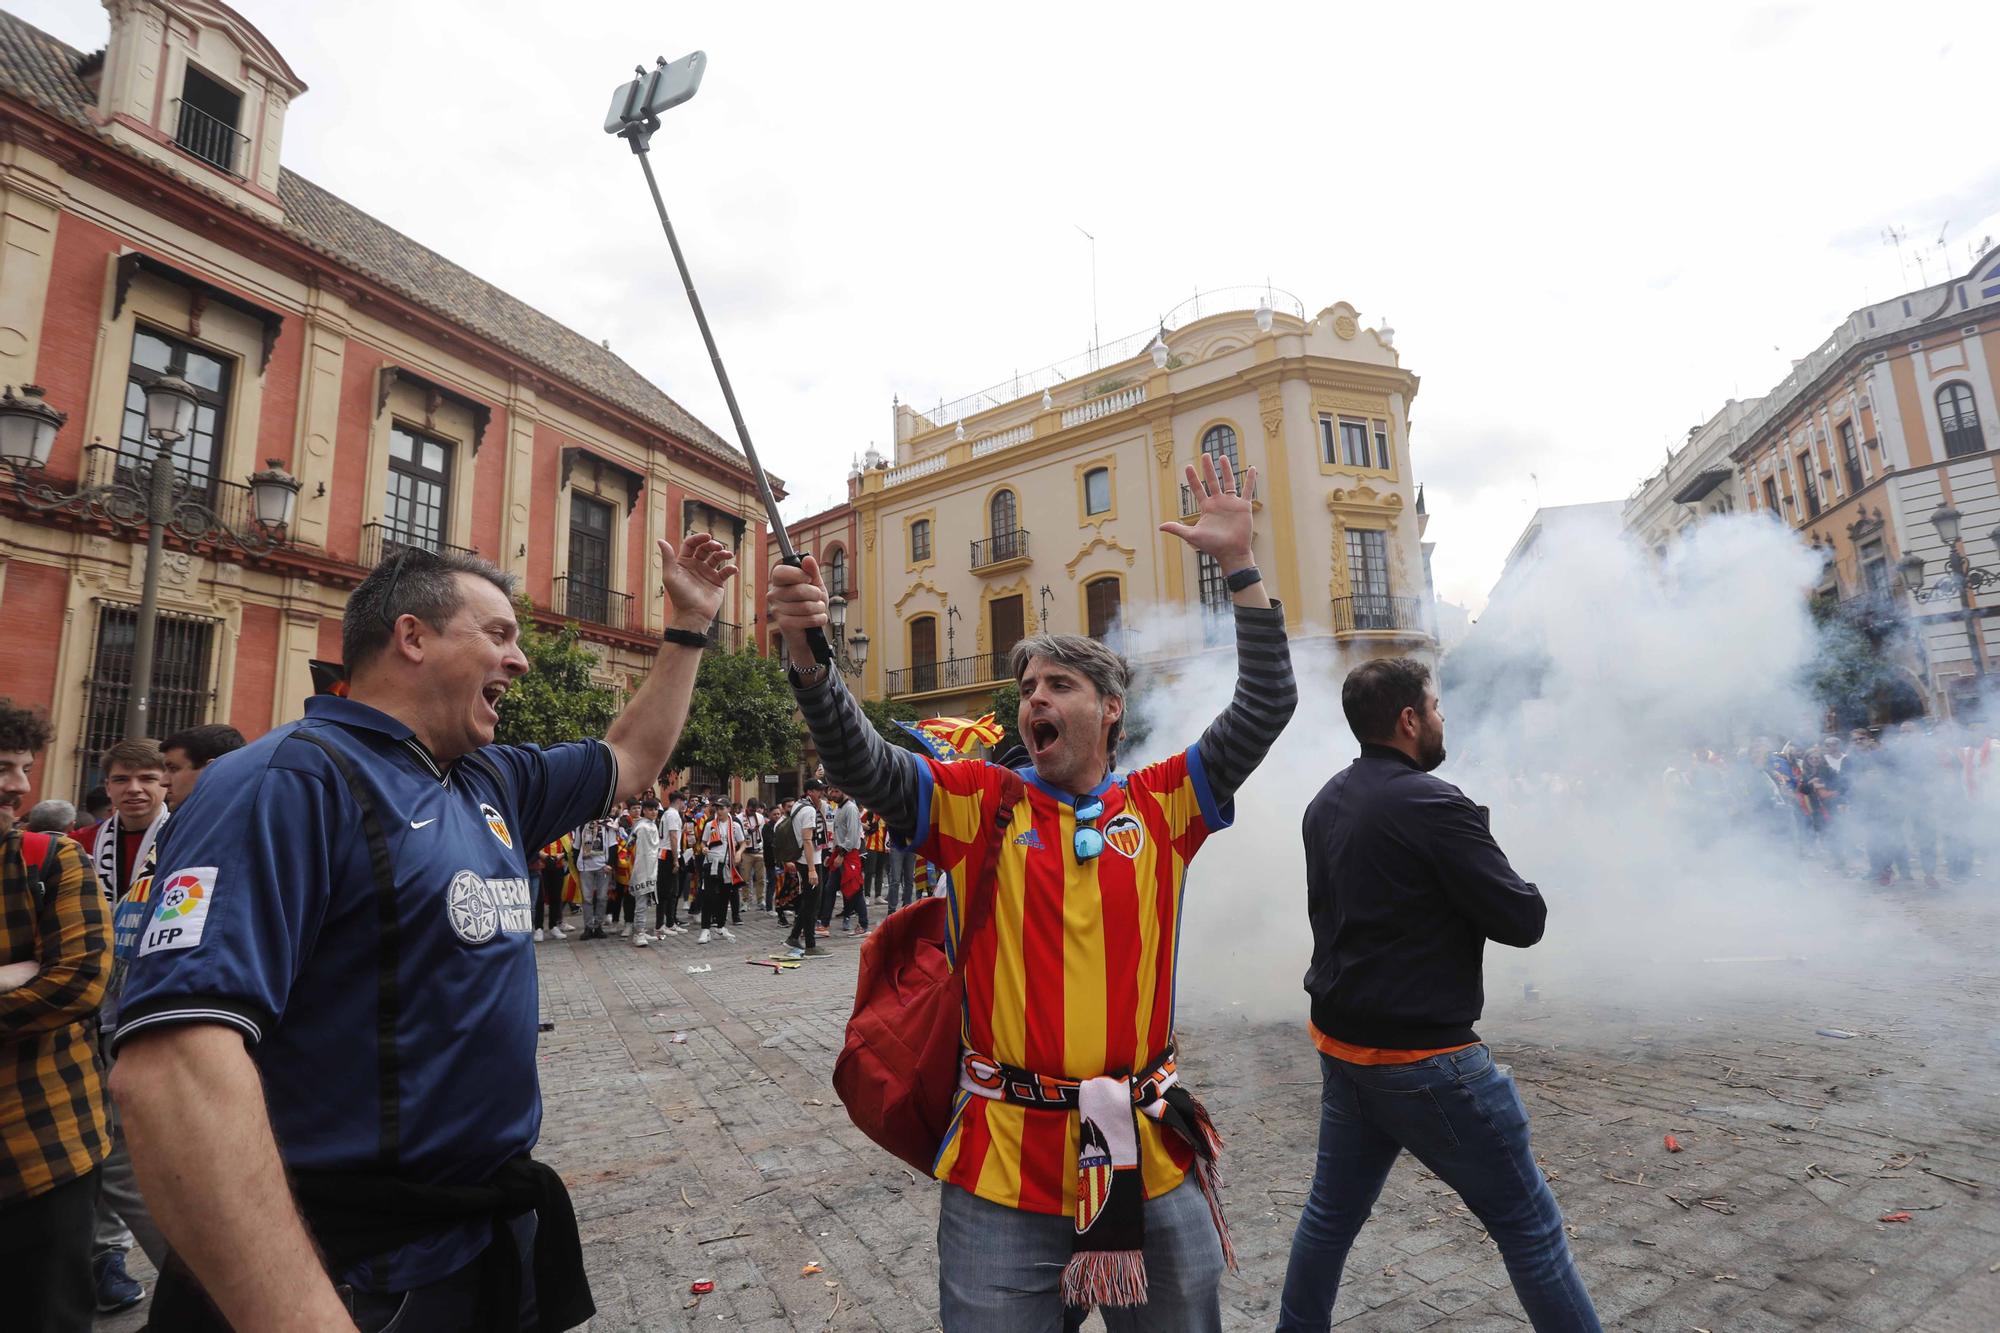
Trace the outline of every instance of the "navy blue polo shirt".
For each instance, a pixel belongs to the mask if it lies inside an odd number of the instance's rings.
[[[537,1142],[541,1117],[536,1061],[538,1005],[528,852],[607,812],[616,788],[616,759],[598,740],[548,748],[493,746],[444,766],[395,718],[349,699],[321,695],[307,701],[305,717],[211,763],[160,844],[151,918],[138,939],[125,981],[116,1044],[168,1023],[220,1023],[241,1031],[262,1076],[272,1127],[288,1168],[381,1170],[377,1043],[379,905],[360,808],[327,754],[296,734],[307,730],[351,761],[375,799],[394,870],[398,956],[400,1173],[425,1183],[477,1183]],[[490,1226],[470,1225],[374,1259],[343,1279],[392,1292],[439,1279],[464,1266],[491,1238]]]

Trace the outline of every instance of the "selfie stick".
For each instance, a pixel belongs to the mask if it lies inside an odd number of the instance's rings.
[[[697,51],[671,63],[661,56],[650,73],[642,66],[635,68],[636,78],[616,89],[604,126],[606,132],[626,140],[639,161],[688,298],[724,396],[743,452],[754,476],[783,563],[798,567],[802,562],[791,542],[766,475],[762,468],[660,192],[648,155],[651,135],[660,127],[659,114],[690,99],[698,88],[706,64],[704,52]],[[816,626],[807,632],[814,659],[830,666],[834,657],[824,632]]]

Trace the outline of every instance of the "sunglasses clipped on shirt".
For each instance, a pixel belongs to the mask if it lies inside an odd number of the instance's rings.
[[[1105,845],[1104,834],[1094,825],[1104,815],[1104,805],[1101,799],[1093,797],[1074,806],[1076,825],[1073,835],[1073,852],[1077,861],[1082,862],[1092,860],[1101,855]]]

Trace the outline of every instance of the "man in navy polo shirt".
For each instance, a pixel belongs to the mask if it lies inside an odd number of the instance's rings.
[[[680,544],[661,542],[668,631],[658,663],[605,737],[544,749],[492,745],[501,695],[529,666],[519,647],[511,578],[478,558],[406,548],[372,572],[349,598],[341,633],[350,694],[311,698],[305,717],[214,763],[162,842],[147,923],[124,984],[114,1086],[142,1187],[176,1255],[155,1297],[155,1326],[277,1328],[566,1329],[593,1313],[572,1212],[559,1178],[527,1156],[538,1139],[537,997],[527,853],[652,785],[681,733],[706,632],[735,568],[728,547],[702,533]]]

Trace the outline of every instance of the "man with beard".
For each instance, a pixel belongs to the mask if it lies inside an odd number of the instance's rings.
[[[1517,875],[1490,833],[1485,810],[1431,772],[1445,760],[1443,719],[1428,667],[1410,658],[1369,661],[1347,675],[1341,703],[1362,754],[1328,782],[1308,808],[1303,827],[1314,956],[1304,984],[1312,999],[1310,1028],[1322,1065],[1321,1125],[1315,1178],[1296,1231],[1282,1298],[1279,1331],[1327,1330],[1346,1255],[1399,1153],[1406,1149],[1462,1197],[1495,1241],[1534,1329],[1595,1331],[1601,1328],[1566,1244],[1560,1209],[1532,1156],[1525,1108],[1511,1079],[1472,1029],[1483,1005],[1481,957],[1487,939],[1525,949],[1541,939],[1547,910],[1537,888]]]

